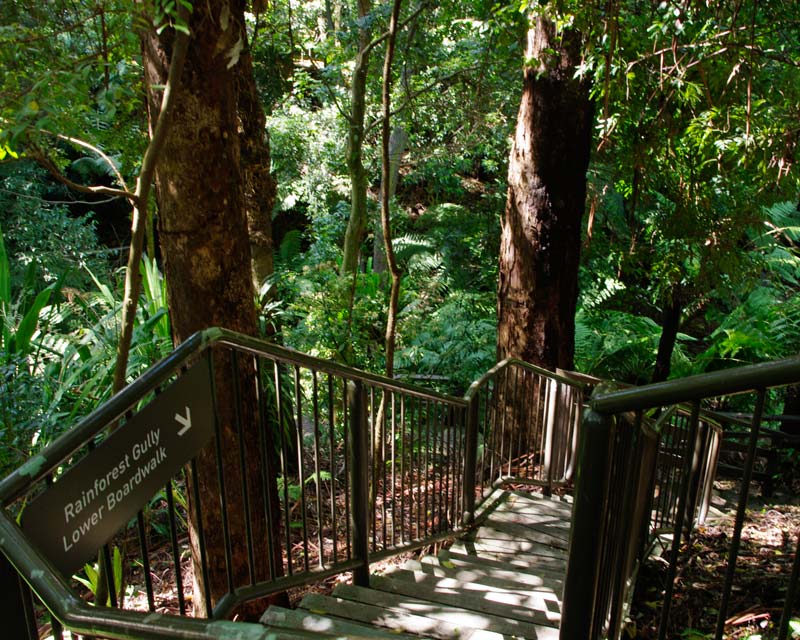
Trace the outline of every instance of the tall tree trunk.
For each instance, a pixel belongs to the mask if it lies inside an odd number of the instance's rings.
[[[574,350],[574,318],[576,307],[581,225],[586,193],[586,172],[590,156],[592,109],[588,82],[574,78],[581,52],[581,35],[570,29],[556,35],[555,22],[542,15],[533,18],[528,34],[526,60],[533,62],[525,67],[523,91],[515,135],[510,153],[508,198],[502,225],[498,303],[498,358],[515,357],[552,369],[573,367]]]
[[[363,162],[364,123],[366,111],[366,86],[369,62],[371,29],[367,26],[359,26],[359,49],[354,66],[351,88],[351,107],[348,126],[346,160],[351,182],[351,210],[343,247],[342,274],[356,272],[358,265],[360,249],[367,223],[367,177]],[[358,18],[365,18],[371,10],[370,0],[358,0]],[[366,25],[367,21],[362,21],[361,25]]]
[[[245,173],[242,164],[239,128],[239,74],[249,71],[240,58],[244,17],[244,0],[212,0],[195,4],[190,23],[192,38],[170,128],[156,173],[156,190],[159,207],[159,227],[174,338],[177,344],[196,331],[211,326],[221,326],[255,336],[257,329],[246,210]],[[256,415],[255,379],[252,367],[242,366],[239,382],[238,407],[234,407],[235,390],[230,368],[223,353],[215,353],[217,404],[233,559],[230,569],[235,587],[267,577],[267,554],[256,554],[256,567],[248,567],[242,481],[248,482],[253,540],[266,540],[264,502],[259,493],[262,468],[270,469],[271,460],[260,460]],[[200,505],[195,504],[190,491],[190,535],[195,565],[195,614],[206,615],[202,592],[209,592],[214,605],[228,591],[225,543],[221,526],[220,497],[213,446],[198,454],[197,477],[200,488]],[[150,32],[143,36],[143,56],[151,113],[157,113],[154,86],[164,84],[171,41]],[[197,507],[201,505],[209,571],[208,584],[201,584]],[[243,469],[238,463],[239,435],[237,424],[241,424],[247,459]]]
[[[238,111],[240,126],[241,157],[245,194],[245,202],[250,244],[250,251],[254,284],[258,290],[274,271],[273,252],[272,214],[276,193],[276,183],[270,173],[270,148],[266,128],[266,118],[258,94],[252,66],[252,59],[249,51],[242,53],[239,64],[235,66],[239,94]],[[243,31],[242,38],[247,37]]]

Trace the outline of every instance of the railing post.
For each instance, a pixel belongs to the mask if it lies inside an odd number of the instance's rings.
[[[463,499],[464,511],[462,515],[462,525],[467,526],[474,521],[475,497],[478,433],[479,411],[479,393],[475,393],[469,400],[467,411],[467,416],[465,440],[465,453],[463,487]]]
[[[714,429],[709,429],[709,442],[705,467],[705,472],[699,509],[697,520],[698,524],[704,524],[709,510],[718,461],[721,442],[722,438],[721,431]]]
[[[3,622],[4,637],[26,640],[38,640],[38,635],[35,624],[29,589],[27,585],[23,583],[17,572],[5,556],[0,551],[0,591],[3,595],[0,599],[0,618]]]
[[[350,454],[351,455],[350,474],[351,525],[353,540],[353,553],[355,558],[361,560],[361,565],[353,571],[353,582],[358,586],[369,586],[369,490],[369,456],[366,411],[366,394],[362,381],[348,381],[347,386],[347,395],[349,419]]]
[[[612,417],[589,410],[584,414],[580,439],[568,563],[564,588],[560,635],[561,640],[591,639],[602,550],[602,531],[607,507],[611,451],[613,438]]]
[[[692,459],[690,470],[689,484],[685,518],[683,525],[683,532],[684,538],[688,541],[690,535],[694,525],[700,493],[703,489],[700,484],[702,474],[704,465],[704,460],[707,456],[708,451],[709,427],[706,422],[700,421],[698,426],[694,444],[691,455]]]

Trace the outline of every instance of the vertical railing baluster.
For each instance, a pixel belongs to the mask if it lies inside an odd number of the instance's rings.
[[[206,616],[210,618],[212,614],[213,608],[211,598],[209,571],[205,535],[205,528],[203,522],[203,513],[199,485],[197,461],[195,457],[190,461],[192,493],[195,515],[195,527],[196,527],[200,556],[201,574],[203,582],[203,596]]]
[[[233,383],[234,424],[238,438],[239,460],[244,515],[248,565],[248,569],[251,585],[256,583],[255,560],[253,544],[251,513],[249,491],[247,485],[247,470],[244,435],[244,429],[242,424],[240,407],[241,403],[240,370],[237,351],[233,350],[231,354],[231,364]]]
[[[303,562],[304,570],[307,572],[310,566],[309,559],[309,550],[306,493],[306,483],[305,468],[303,456],[304,452],[304,441],[302,415],[302,390],[300,378],[300,367],[295,364],[294,371],[295,403],[295,435],[297,451],[298,470],[300,487],[300,498],[303,552]]]
[[[674,522],[673,537],[671,547],[659,628],[659,640],[665,640],[667,632],[672,597],[680,550],[682,535],[682,528],[688,502],[691,478],[688,471],[683,475]],[[694,401],[692,405],[689,423],[689,431],[685,440],[684,457],[693,456],[693,446],[697,438],[700,407],[700,401]]]
[[[324,567],[323,519],[323,513],[321,487],[322,483],[320,465],[320,448],[319,425],[320,419],[319,412],[318,389],[318,382],[316,370],[312,370],[312,391],[314,454],[315,488],[317,523],[318,559],[318,567]]]
[[[335,437],[335,413],[334,386],[332,374],[328,373],[327,378],[328,401],[329,439],[329,468],[331,476],[330,486],[331,490],[331,528],[332,550],[332,563],[338,562],[337,544],[338,532],[336,512],[337,493],[336,490],[336,475],[335,452],[336,448]]]
[[[710,429],[706,471],[698,516],[698,523],[702,524],[705,522],[711,502],[714,481],[716,477],[717,463],[719,455],[719,449],[721,442],[721,433],[719,429]]]
[[[480,495],[482,499],[485,493],[484,480],[487,478],[492,478],[492,461],[493,457],[492,440],[494,432],[493,420],[493,408],[492,399],[494,395],[495,385],[495,379],[493,376],[487,383],[484,399],[482,423],[483,445],[480,466],[480,472],[476,480],[480,485]],[[474,500],[469,511],[474,512]],[[488,459],[489,472],[487,476],[487,457]],[[476,446],[478,446],[478,440],[476,437]]]
[[[463,489],[463,512],[461,520],[463,526],[467,526],[474,521],[476,474],[475,470],[477,459],[480,391],[478,391],[470,398],[467,410],[467,422],[465,438],[465,447]]]
[[[175,510],[175,505],[172,480],[165,485],[165,495],[167,502],[167,508],[172,556],[173,564],[175,573],[176,589],[178,598],[179,612],[182,616],[186,614],[185,600],[183,590],[183,583],[181,563],[180,559],[181,555],[178,540],[177,526]]]
[[[380,450],[381,458],[379,462],[381,471],[381,522],[382,544],[383,549],[387,549],[387,478],[386,437],[389,408],[389,397],[393,397],[393,393],[384,388],[381,394],[381,403],[384,408],[381,418],[382,422],[380,432],[381,439],[380,446]]]
[[[148,606],[148,610],[152,613],[155,609],[154,596],[147,539],[144,515],[142,510],[137,512],[137,529],[142,561],[142,569]]]
[[[503,474],[503,469],[505,458],[504,454],[506,441],[506,426],[509,402],[508,377],[508,368],[501,369],[502,377],[502,392],[498,394],[500,398],[500,402],[496,404],[496,411],[500,412],[500,416],[501,426],[499,430],[499,443],[498,478],[502,478]]]
[[[794,604],[797,596],[798,586],[798,582],[800,579],[800,528],[797,533],[797,539],[795,547],[795,555],[791,575],[787,589],[784,607],[778,629],[779,631],[779,640],[786,640],[788,636],[789,624],[792,614]]]
[[[425,460],[424,464],[425,470],[425,482],[423,530],[423,536],[428,537],[430,530],[429,524],[431,518],[432,510],[430,506],[431,482],[431,444],[432,418],[431,401],[426,399],[425,404],[426,409],[425,428]]]
[[[284,421],[284,412],[281,379],[281,370],[278,362],[274,361],[273,365],[278,421],[279,456],[280,470],[283,481],[283,523],[285,542],[286,570],[287,575],[291,576],[294,572],[292,554],[291,531],[291,512],[289,499],[288,453],[287,436]]]
[[[507,397],[508,399],[507,412],[510,411],[509,415],[510,421],[508,437],[508,464],[505,476],[513,477],[512,466],[518,453],[515,449],[515,436],[519,439],[520,430],[518,406],[517,403],[518,385],[517,380],[519,368],[514,365],[508,369],[511,380],[511,389]]]
[[[280,557],[275,547],[274,530],[275,525],[274,514],[273,493],[270,489],[270,483],[276,481],[273,457],[274,451],[270,450],[268,443],[272,443],[272,438],[267,438],[267,431],[270,427],[267,419],[266,392],[264,382],[264,374],[262,364],[262,358],[256,357],[255,361],[257,382],[256,389],[257,394],[259,445],[261,458],[263,462],[261,466],[261,481],[266,519],[267,554],[269,579],[274,580],[277,574],[276,567],[276,559]],[[279,415],[276,423],[278,430],[280,427]]]
[[[408,437],[406,431],[406,394],[401,394],[400,419],[401,430],[400,441],[400,484],[399,488],[400,492],[400,544],[406,543],[406,502],[405,498],[406,488],[406,457]],[[408,520],[410,527],[410,517]]]
[[[722,640],[724,628],[736,567],[749,494],[760,429],[764,408],[766,393],[766,389],[760,389],[757,393],[755,406],[752,418],[750,436],[735,520],[733,534],[730,544],[726,574],[718,615],[715,633],[716,640]]]
[[[391,451],[391,512],[392,516],[391,531],[391,546],[396,545],[396,520],[397,498],[396,494],[397,478],[396,436],[397,421],[396,418],[396,398],[394,392],[391,395],[391,431],[390,435]]]
[[[352,532],[352,489],[351,480],[352,466],[350,460],[350,442],[352,438],[351,420],[352,420],[350,408],[348,385],[347,381],[342,378],[343,433],[344,473],[344,488],[346,543],[347,560],[353,559]]]
[[[350,381],[347,386],[347,402],[349,407],[351,444],[350,448],[352,459],[350,466],[352,477],[350,483],[351,487],[353,544],[355,557],[362,562],[353,572],[353,584],[365,587],[369,585],[369,516],[368,511],[369,489],[368,442],[366,411],[366,393],[361,381]]]
[[[369,502],[367,507],[370,521],[371,541],[371,551],[377,551],[377,527],[378,477],[379,476],[376,443],[377,433],[379,429],[376,422],[377,416],[377,410],[375,400],[375,388],[370,385],[369,390],[368,409],[367,416],[368,440],[367,467],[374,472],[370,474]]]
[[[526,369],[522,370],[524,383],[523,386],[525,390],[525,400],[524,404],[525,422],[527,426],[526,433],[526,440],[524,448],[525,458],[524,478],[529,479],[533,479],[535,475],[533,444],[536,425],[535,412],[533,411],[535,392],[535,381],[532,373]]]
[[[443,405],[438,402],[434,402],[433,460],[432,466],[433,478],[431,526],[431,534],[436,533],[441,525],[442,519],[442,464],[441,447],[443,431],[443,424],[445,420],[442,416]]]

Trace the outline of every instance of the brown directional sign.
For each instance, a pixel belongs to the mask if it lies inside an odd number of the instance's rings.
[[[70,575],[92,556],[188,461],[210,440],[214,432],[214,415],[209,360],[205,358],[190,369],[74,466],[24,510],[22,522],[23,530],[64,575]]]

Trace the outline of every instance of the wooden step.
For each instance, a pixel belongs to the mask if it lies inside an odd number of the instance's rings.
[[[568,555],[566,550],[553,547],[549,545],[525,539],[486,527],[481,527],[468,538],[462,539],[453,545],[463,544],[468,547],[473,544],[476,549],[484,549],[493,553],[498,552],[513,555],[518,554],[527,556],[547,558],[557,560],[566,560]]]
[[[440,551],[439,556],[440,560],[445,560],[453,564],[458,567],[475,567],[497,569],[522,573],[526,573],[531,576],[552,579],[563,580],[565,574],[561,568],[532,567],[522,564],[511,564],[506,560],[503,559],[499,560],[492,558],[473,555],[458,550],[455,546],[449,549]]]
[[[414,597],[454,607],[460,607],[502,618],[530,623],[530,624],[557,627],[560,620],[561,605],[554,595],[538,592],[524,593],[504,590],[499,588],[467,583],[447,578],[440,578],[421,573],[411,579],[400,572],[394,572],[386,576],[372,576],[371,587],[407,597]]]
[[[535,555],[546,555],[554,557],[567,557],[568,542],[562,539],[519,525],[488,520],[476,531],[475,540],[490,541],[506,546],[511,550],[517,550]]]
[[[543,514],[529,515],[519,514],[512,511],[506,511],[496,510],[489,514],[481,523],[496,523],[500,522],[522,526],[568,542],[571,529],[571,522],[562,518],[560,515]]]
[[[520,513],[547,513],[564,515],[568,520],[571,516],[572,510],[572,505],[555,498],[533,497],[516,493],[512,493],[507,500],[498,504],[496,508],[506,510],[513,510]]]
[[[482,581],[463,580],[450,576],[438,576],[426,571],[411,569],[395,569],[382,577],[411,582],[420,585],[431,585],[453,590],[461,589],[466,592],[476,591],[481,592],[508,592],[529,598],[559,601],[558,595],[553,589],[546,587],[532,587],[520,584],[492,584],[488,581]]]
[[[523,567],[535,572],[541,569],[564,573],[566,569],[566,559],[542,555],[534,555],[518,552],[510,552],[502,546],[484,543],[480,541],[462,541],[455,544],[451,547],[452,551],[464,555],[475,556],[504,562],[515,567]]]
[[[550,574],[542,575],[534,575],[526,572],[482,566],[474,563],[462,563],[458,567],[454,562],[434,556],[426,556],[418,560],[410,560],[405,563],[404,569],[414,571],[421,571],[441,577],[448,577],[463,581],[472,581],[489,585],[494,585],[504,588],[511,588],[515,585],[531,590],[542,589],[560,596],[563,588],[563,581]]]
[[[417,614],[403,613],[362,602],[355,602],[338,597],[309,593],[301,600],[300,607],[318,615],[333,616],[356,622],[369,624],[388,629],[401,633],[411,633],[441,640],[502,640],[502,634],[481,630],[466,629],[449,622]]]
[[[368,589],[351,585],[340,585],[334,591],[335,596],[357,602],[367,602],[394,611],[431,617],[455,624],[460,629],[471,629],[495,632],[507,636],[531,638],[540,638],[549,630],[528,622],[495,616],[487,611],[473,609],[468,606],[468,599],[458,606],[453,606],[426,598],[423,594],[416,595],[399,594],[390,589],[384,590]],[[384,578],[373,578],[378,585]]]
[[[326,634],[321,637],[338,637],[345,636],[349,638],[357,637],[370,638],[383,638],[395,640],[419,640],[419,636],[404,634],[394,631],[377,628],[368,624],[362,624],[330,616],[325,616],[299,609],[293,610],[275,606],[270,606],[259,621],[279,633],[281,629],[294,630],[294,629],[319,634]],[[283,637],[279,635],[279,639]]]

